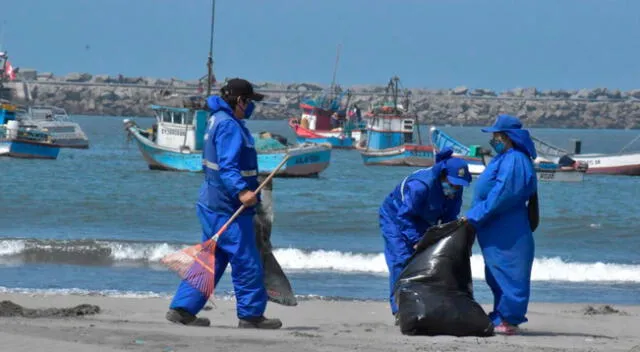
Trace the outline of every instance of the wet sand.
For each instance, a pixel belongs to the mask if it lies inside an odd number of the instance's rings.
[[[214,308],[200,313],[212,320],[212,327],[187,327],[169,323],[164,317],[169,300],[158,298],[114,298],[87,296],[0,294],[0,301],[9,300],[28,309],[70,308],[84,304],[95,305],[101,308],[79,316],[61,315],[37,318],[17,316],[0,316],[0,351],[37,351],[60,352],[91,351],[214,351],[218,352],[233,351],[442,351],[626,351],[640,352],[640,306],[613,306],[612,310],[601,305],[585,304],[552,304],[534,303],[530,305],[529,323],[523,325],[522,336],[496,336],[487,338],[439,336],[435,337],[415,336],[403,336],[393,322],[386,303],[380,302],[301,301],[297,307],[285,307],[269,303],[266,316],[282,318],[284,325],[281,330],[265,331],[236,329],[236,322],[234,301],[217,301]]]

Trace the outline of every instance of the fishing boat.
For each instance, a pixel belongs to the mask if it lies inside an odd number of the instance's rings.
[[[52,136],[54,143],[58,145],[62,148],[70,148],[85,149],[89,148],[89,141],[86,135],[78,123],[71,121],[67,113],[63,108],[51,106],[35,106],[29,106],[25,109],[20,110],[17,119],[20,123],[20,127],[31,128],[35,128],[47,132]]]
[[[482,173],[492,158],[489,152],[480,146],[476,145],[466,146],[433,125],[430,129],[430,139],[432,144],[436,150],[440,150],[446,147],[450,147],[454,152],[454,156],[465,159],[469,165],[469,170],[472,175],[476,176]],[[560,161],[558,160],[554,161],[549,159],[537,150],[538,156],[534,161],[534,167],[538,180],[543,181],[574,182],[583,182],[584,175],[588,168],[586,164],[573,161],[569,162],[564,160]]]
[[[341,107],[341,101],[344,95],[350,93],[348,91],[336,95],[332,97],[330,94],[324,94],[316,99],[308,99],[301,102],[300,107],[302,111],[300,118],[294,117],[289,120],[289,125],[295,134],[299,143],[303,143],[307,142],[323,144],[328,143],[334,148],[339,149],[354,149],[361,140],[366,131],[366,122],[347,117],[346,109]]]
[[[436,127],[431,125],[429,132],[429,138],[431,144],[437,152],[447,147],[451,148],[453,151],[453,156],[464,159],[469,164],[469,171],[474,177],[484,172],[485,166],[481,153],[482,150],[480,146],[476,145],[466,146]]]
[[[0,101],[0,156],[5,156],[17,158],[42,159],[57,159],[59,153],[60,147],[54,143],[50,135],[37,129],[19,127],[19,123],[16,119],[17,106],[7,101]]]
[[[321,93],[316,99],[309,98],[300,102],[301,116],[289,119],[289,125],[295,134],[299,143],[309,142],[322,144],[329,143],[333,148],[342,149],[354,149],[360,142],[366,131],[366,122],[359,119],[360,109],[355,105],[353,117],[348,115],[347,111],[351,97],[351,91],[343,91],[335,84],[337,67],[340,54],[340,47],[339,45],[331,85],[329,89]],[[347,97],[344,107],[342,103],[345,94]]]
[[[420,132],[417,126],[417,116],[409,112],[409,95],[407,91],[404,106],[398,102],[398,89],[399,77],[393,77],[388,84],[384,102],[379,105],[374,105],[368,113],[368,119],[366,143],[364,147],[358,148],[360,152],[365,165],[409,166],[426,167],[432,166],[434,162],[434,148],[430,145],[423,145],[421,141]],[[387,99],[390,93],[392,98],[392,106]],[[414,133],[417,135],[417,144]]]
[[[176,100],[173,96],[173,104],[153,105],[151,107],[157,121],[150,130],[143,130],[131,119],[123,120],[125,128],[129,137],[135,140],[144,159],[152,170],[184,171],[191,172],[202,172],[202,157],[204,138],[209,118],[209,111],[207,107],[205,98],[201,96],[191,96]],[[259,173],[267,175],[275,168],[286,155],[291,156],[286,163],[275,176],[280,177],[315,177],[329,166],[331,154],[331,146],[324,144],[304,144],[293,146],[282,146],[282,148],[261,148],[257,145]],[[212,53],[215,12],[215,0],[213,0],[211,10],[211,28],[209,54],[207,62],[207,97],[211,95],[211,89],[214,82]]]
[[[202,156],[204,137],[210,112],[202,108],[188,107],[179,108],[168,106],[152,105],[156,118],[156,124],[150,129],[142,129],[131,119],[124,119],[125,129],[130,137],[135,140],[140,151],[149,168],[153,170],[202,172]],[[289,161],[277,172],[276,177],[316,177],[329,166],[331,155],[331,146],[308,143],[293,146],[285,145],[277,142],[272,138],[265,138],[254,135],[258,157],[258,168],[260,174],[267,175],[279,164],[286,155],[290,155]]]
[[[552,160],[573,160],[588,165],[587,174],[600,174],[619,175],[640,176],[640,152],[625,152],[626,149],[640,138],[640,134],[624,147],[620,152],[612,154],[594,153],[596,154],[581,154],[581,140],[574,140],[574,149],[573,153],[538,139],[534,138],[536,149],[541,151],[540,153]]]

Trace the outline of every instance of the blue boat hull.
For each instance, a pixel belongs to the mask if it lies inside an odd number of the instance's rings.
[[[424,167],[431,167],[434,163],[434,154],[432,149],[430,146],[405,145],[398,147],[379,150],[364,150],[360,152],[365,165],[405,166]]]
[[[316,138],[296,137],[297,142],[301,144],[305,143],[324,144],[329,144],[334,149],[351,149],[355,148],[354,142],[352,138],[340,138],[336,137]]]
[[[331,148],[313,145],[306,145],[292,148],[285,151],[272,153],[258,153],[258,166],[260,175],[269,175],[287,154],[291,155],[288,161],[277,173],[275,177],[316,177],[329,166],[331,157]],[[139,133],[136,127],[129,127],[128,131],[132,134],[142,154],[150,169],[157,170],[194,172],[202,172],[202,151],[182,153],[157,146]]]
[[[28,141],[13,140],[10,142],[8,156],[17,158],[40,159],[57,159],[61,147],[52,144]]]

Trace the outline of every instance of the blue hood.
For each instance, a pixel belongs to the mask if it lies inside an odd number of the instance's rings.
[[[207,100],[207,104],[211,113],[214,113],[220,111],[220,110],[224,111],[230,115],[230,116],[234,116],[233,111],[227,102],[226,102],[219,96],[210,96]]]
[[[511,139],[514,145],[514,148],[528,155],[530,158],[535,159],[537,156],[535,145],[529,134],[528,130],[522,129],[522,124],[518,118],[507,114],[502,114],[497,117],[493,126],[481,129],[484,132],[503,132]]]
[[[531,159],[536,159],[537,155],[534,142],[531,138],[528,130],[508,130],[502,131],[510,138],[514,145],[514,148],[528,155]]]

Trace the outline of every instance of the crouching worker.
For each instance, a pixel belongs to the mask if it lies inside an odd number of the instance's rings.
[[[380,226],[385,245],[385,258],[388,266],[389,276],[390,302],[392,313],[395,317],[398,309],[393,296],[393,289],[396,281],[408,260],[415,251],[415,247],[426,230],[440,221],[444,223],[455,220],[460,212],[462,203],[463,188],[469,185],[471,181],[471,176],[466,162],[459,158],[452,157],[452,150],[446,147],[436,157],[436,162],[433,167],[419,170],[408,176],[387,196],[379,210],[379,218]]]
[[[240,328],[277,329],[283,324],[277,319],[268,319],[264,317],[267,301],[267,294],[264,286],[263,269],[254,231],[253,218],[259,197],[254,191],[258,188],[257,173],[257,157],[253,139],[243,120],[250,117],[254,106],[253,101],[261,101],[265,96],[253,92],[252,84],[242,79],[231,79],[221,90],[221,95],[209,97],[207,103],[212,114],[204,137],[203,168],[205,179],[201,186],[196,208],[203,231],[202,241],[206,241],[215,234],[240,206],[244,204],[246,208],[218,239],[215,254],[215,272],[214,285],[217,285],[228,264],[232,267],[231,275],[237,303],[237,315]],[[210,320],[195,316],[204,306],[208,298],[204,296],[187,282],[183,281],[176,292],[166,317],[170,321],[187,325],[210,326]]]

